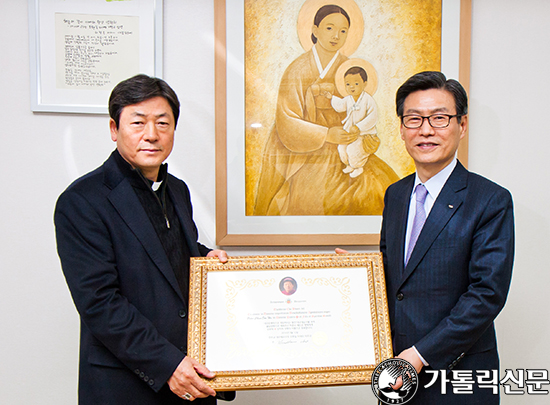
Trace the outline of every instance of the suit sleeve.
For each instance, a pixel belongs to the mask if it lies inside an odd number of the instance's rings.
[[[382,218],[382,223],[381,227],[379,247],[381,252],[383,256],[383,260],[384,270],[386,273],[388,266],[386,255],[386,220],[388,201],[388,192],[386,191],[384,198],[384,206]],[[386,278],[387,280],[387,275]]]
[[[433,369],[446,369],[452,363],[460,360],[491,325],[505,303],[511,279],[514,251],[514,223],[512,198],[507,190],[499,188],[490,198],[478,219],[472,237],[469,263],[467,268],[469,283],[467,290],[462,294],[448,316],[443,319],[432,331],[414,345]]]
[[[62,194],[57,203],[54,217],[58,251],[65,276],[74,301],[82,321],[98,341],[126,366],[137,373],[144,372],[148,376],[147,383],[153,390],[158,391],[170,377],[184,356],[182,352],[159,333],[154,324],[147,318],[122,294],[117,265],[117,254],[112,243],[111,233],[120,231],[107,225],[105,219],[89,201],[77,192],[70,191]],[[136,268],[142,264],[136,262]]]
[[[202,243],[197,242],[197,245],[200,253],[202,257],[205,257],[212,249],[209,248],[204,245],[200,244]]]

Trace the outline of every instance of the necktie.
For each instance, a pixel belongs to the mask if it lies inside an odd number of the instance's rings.
[[[427,190],[423,184],[418,184],[415,189],[416,201],[416,210],[411,232],[410,238],[405,260],[405,267],[408,262],[422,228],[426,220],[426,216],[424,204],[426,199],[427,194]]]

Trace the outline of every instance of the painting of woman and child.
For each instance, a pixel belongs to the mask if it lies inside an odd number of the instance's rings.
[[[441,0],[423,0],[412,2],[397,0],[319,0],[295,1],[245,0],[245,73],[246,215],[256,216],[325,215],[382,215],[384,190],[392,183],[414,171],[414,167],[401,141],[394,105],[395,91],[407,77],[421,70],[439,70],[441,50]]]

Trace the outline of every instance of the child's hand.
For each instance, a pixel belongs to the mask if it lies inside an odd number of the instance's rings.
[[[323,96],[327,98],[327,99],[331,99],[333,95],[331,95],[333,94],[327,91],[322,91],[321,94]]]

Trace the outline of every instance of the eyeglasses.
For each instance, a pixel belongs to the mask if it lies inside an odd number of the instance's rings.
[[[404,115],[401,119],[402,123],[406,128],[411,129],[416,129],[420,128],[423,124],[426,118],[432,128],[445,128],[449,126],[451,118],[464,116],[461,114],[452,115],[446,114],[434,114],[429,116],[411,115]]]

